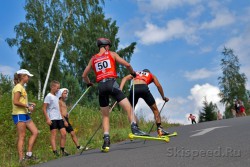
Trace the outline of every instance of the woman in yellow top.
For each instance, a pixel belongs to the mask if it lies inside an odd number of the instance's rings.
[[[38,135],[38,130],[36,126],[32,120],[31,119],[29,115],[30,112],[33,112],[35,104],[36,103],[28,103],[27,94],[24,85],[28,83],[30,77],[33,76],[28,70],[22,69],[18,71],[17,71],[14,76],[14,80],[15,86],[12,91],[12,107],[13,105],[12,116],[13,120],[17,128],[18,138],[17,149],[18,147],[19,161],[20,163],[26,160],[27,159],[35,159],[35,158],[32,154],[32,149],[36,139]],[[25,156],[23,154],[23,148],[25,140],[26,128],[31,132],[31,135],[29,139],[28,146],[28,150]]]

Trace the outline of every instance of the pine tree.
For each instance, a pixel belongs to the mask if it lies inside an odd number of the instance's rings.
[[[199,112],[199,122],[203,122],[216,120],[217,119],[217,115],[218,109],[217,105],[212,103],[211,101],[209,104],[205,98],[205,101],[203,101],[203,106],[204,104],[202,111]]]

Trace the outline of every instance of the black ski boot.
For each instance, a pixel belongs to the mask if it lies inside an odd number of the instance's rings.
[[[132,123],[131,126],[131,130],[134,135],[141,136],[148,136],[150,135],[145,132],[141,131],[136,123]]]
[[[103,140],[104,138],[104,142],[103,145],[101,149],[102,152],[109,152],[110,144],[110,136],[108,135],[104,135]]]

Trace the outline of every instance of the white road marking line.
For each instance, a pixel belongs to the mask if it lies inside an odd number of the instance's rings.
[[[201,131],[197,133],[190,136],[191,137],[200,136],[205,134],[213,130],[221,128],[230,127],[228,126],[220,126],[216,127],[213,127],[199,130],[193,131],[194,132]]]

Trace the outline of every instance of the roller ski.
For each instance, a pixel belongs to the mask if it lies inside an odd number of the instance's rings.
[[[140,129],[136,123],[132,123],[131,126],[131,130],[133,135],[140,136],[149,136],[149,134],[140,130]]]
[[[162,141],[169,142],[169,139],[166,135],[164,138],[160,137],[146,136],[142,136],[136,135],[132,133],[130,133],[129,136],[128,136],[131,141],[133,141],[135,139],[149,140]]]
[[[177,136],[177,132],[170,133],[165,130],[164,130],[161,126],[157,128],[158,136],[159,137],[163,138],[166,137],[172,137]]]
[[[178,135],[178,133],[176,132],[172,132],[174,133],[171,133],[165,136],[159,136],[157,137],[162,137],[163,138],[167,136],[168,137],[174,137]]]
[[[128,136],[131,141],[133,141],[135,139],[149,140],[153,140],[162,141],[169,142],[169,138],[161,138],[157,137],[149,136],[149,134],[144,132],[140,130],[137,124],[133,123],[131,125],[131,129],[132,133],[128,134],[130,135]]]
[[[105,153],[109,152],[110,146],[110,136],[108,135],[104,135],[103,140],[104,138],[104,142],[102,148],[101,146],[101,151]]]

